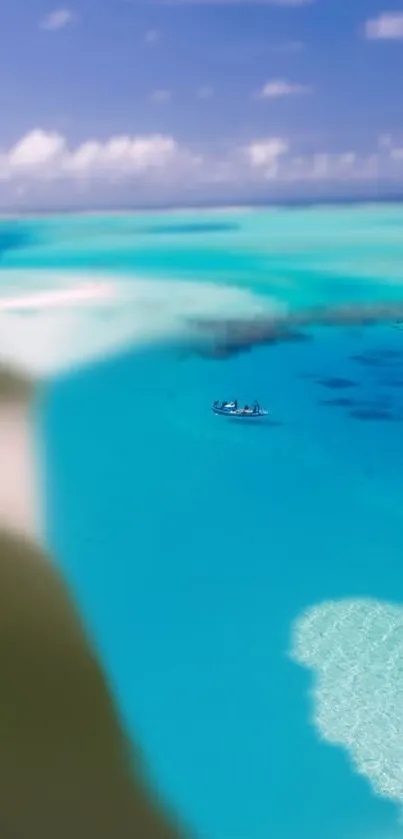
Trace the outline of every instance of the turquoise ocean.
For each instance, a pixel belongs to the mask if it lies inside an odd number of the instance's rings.
[[[164,325],[199,313],[224,317],[229,309],[245,316],[256,307],[293,311],[307,306],[403,300],[403,209],[399,204],[355,207],[322,207],[4,219],[0,225],[0,283],[3,288],[30,291],[102,280],[133,291],[120,310],[86,312],[101,336],[113,331],[115,351],[62,371],[48,382],[38,425],[45,457],[47,538],[74,595],[106,669],[127,728],[143,748],[152,780],[195,835],[207,839],[389,839],[403,835],[399,820],[399,796],[378,795],[369,775],[360,774],[352,750],[329,741],[315,722],[314,673],[298,664],[291,652],[294,622],[318,603],[364,598],[381,603],[403,604],[403,333],[391,325],[306,329],[306,340],[256,348],[227,358],[205,358],[172,341],[153,340],[165,335]],[[244,402],[256,398],[271,411],[271,421],[247,425],[212,415],[211,401],[235,397]],[[8,353],[31,351],[29,316],[21,315],[27,325]],[[371,759],[388,762],[382,751],[382,695],[371,719],[377,721],[380,746]],[[375,702],[369,677],[359,707]],[[133,337],[119,342],[119,326],[125,329],[133,316]],[[363,749],[367,730],[357,719],[354,724]],[[150,341],[136,340],[139,323],[144,333],[150,326]]]

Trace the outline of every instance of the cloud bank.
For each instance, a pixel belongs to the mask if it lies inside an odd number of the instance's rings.
[[[36,128],[22,137],[8,149],[0,149],[1,206],[21,205],[28,198],[32,203],[44,201],[47,196],[58,196],[61,201],[68,197],[80,196],[90,204],[95,194],[107,203],[110,195],[132,195],[132,206],[143,199],[179,201],[191,193],[195,198],[199,195],[218,194],[224,189],[232,192],[264,189],[268,182],[281,189],[292,189],[299,184],[368,182],[375,183],[383,178],[394,184],[403,184],[402,142],[389,137],[388,144],[375,139],[374,151],[363,153],[347,147],[338,151],[308,151],[295,139],[277,135],[265,136],[241,143],[235,141],[213,145],[184,143],[169,134],[129,135],[113,135],[106,139],[91,138],[75,146],[70,145],[67,137],[58,132]]]

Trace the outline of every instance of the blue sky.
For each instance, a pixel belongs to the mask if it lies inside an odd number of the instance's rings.
[[[369,182],[378,178],[396,181],[403,178],[402,148],[403,144],[403,3],[385,7],[382,0],[310,0],[269,0],[265,2],[169,0],[76,0],[60,6],[40,0],[14,0],[0,9],[0,104],[3,116],[0,132],[6,195],[38,195],[86,192],[87,198],[107,196],[107,180],[116,197],[136,181],[140,194],[158,196],[157,181],[164,180],[164,170],[170,169],[168,183],[161,190],[161,197],[180,192],[183,176],[196,194],[252,193],[274,187],[296,193],[308,182]],[[172,139],[176,149],[157,165],[156,158],[136,164],[129,148],[122,149],[114,173],[110,160],[107,167],[101,146],[117,136],[153,142],[156,134]],[[80,185],[64,159],[89,140],[100,144],[87,167],[85,187],[80,163]],[[23,167],[16,156],[10,173],[10,151],[32,132],[42,132],[42,150],[27,163],[25,146]],[[51,144],[47,187],[39,186],[33,170],[43,175],[46,137],[62,136],[64,149]],[[249,166],[248,146],[268,141],[270,152],[263,163]],[[273,138],[287,146],[273,155]],[[197,158],[196,174],[190,163],[191,157]]]

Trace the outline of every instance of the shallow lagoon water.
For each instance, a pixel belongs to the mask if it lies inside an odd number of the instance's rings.
[[[370,597],[399,603],[403,601],[401,504],[402,497],[403,367],[403,335],[390,327],[314,330],[308,343],[260,348],[226,360],[203,359],[169,346],[133,351],[59,379],[48,388],[41,425],[47,448],[49,541],[70,582],[111,679],[129,729],[144,748],[152,776],[170,804],[177,808],[195,835],[213,839],[277,839],[399,836],[396,806],[373,795],[368,781],[356,775],[346,752],[323,743],[312,725],[311,675],[290,659],[291,629],[296,618],[313,605],[329,599]],[[239,231],[206,232],[201,270],[195,260],[194,277],[246,286],[292,304],[356,299],[358,286],[362,299],[402,299],[386,268],[368,282],[344,271],[337,277],[343,246],[354,249],[354,262],[362,260],[362,239],[377,232],[379,247],[396,232],[399,209],[332,211],[319,229],[314,212],[239,214]],[[97,269],[96,226],[111,224],[110,249],[103,245],[109,270],[121,271],[119,241],[127,240],[129,226],[151,226],[148,218],[113,220],[30,222],[40,245],[7,251],[4,268],[53,267],[66,267],[57,242],[70,249],[69,267]],[[269,421],[247,425],[214,416],[209,409],[213,398],[257,399],[273,411]],[[190,279],[195,217],[179,220],[174,243],[167,244],[171,261]],[[149,243],[127,245],[123,263],[144,276]],[[311,284],[302,287],[298,273],[303,261]],[[149,255],[148,275],[162,277]],[[327,262],[321,284],[318,263]],[[171,225],[172,217],[151,223]]]
[[[317,406],[324,387],[298,378],[300,368],[315,361],[314,345],[310,345],[303,360],[301,347],[260,350],[231,361],[178,360],[170,351],[130,357],[54,387],[46,418],[52,470],[58,488],[51,506],[53,541],[74,586],[113,678],[128,724],[144,742],[152,769],[166,796],[201,834],[208,836],[262,836],[268,825],[279,835],[298,836],[298,829],[313,836],[340,835],[388,816],[388,806],[372,798],[364,782],[355,780],[342,755],[320,746],[308,726],[307,680],[287,658],[291,621],[309,605],[325,598],[369,595],[398,600],[401,583],[400,556],[402,545],[398,462],[401,426],[397,424],[390,439],[379,422],[372,428],[351,419],[348,411]],[[229,391],[247,396],[251,388],[276,411],[272,422],[252,426],[223,422],[209,413],[210,396]],[[316,368],[318,373],[341,366],[333,336],[320,344],[329,353]],[[363,397],[373,396],[372,385],[362,384]],[[344,813],[333,800],[346,802]]]

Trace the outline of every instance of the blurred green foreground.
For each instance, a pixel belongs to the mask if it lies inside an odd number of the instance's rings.
[[[30,538],[3,525],[0,533],[0,839],[134,839],[178,839],[182,835],[173,820],[166,816],[144,780],[140,758],[125,735],[104,674],[56,566]],[[0,406],[15,400],[29,403],[30,385],[7,372],[0,373]]]

